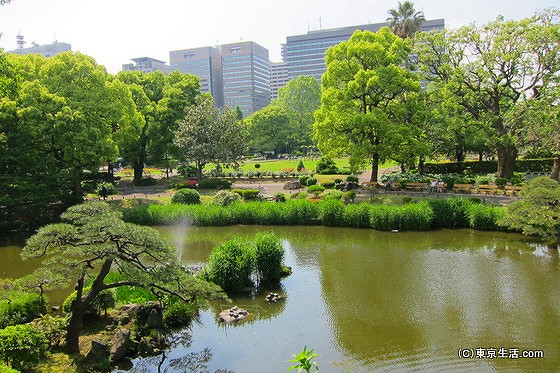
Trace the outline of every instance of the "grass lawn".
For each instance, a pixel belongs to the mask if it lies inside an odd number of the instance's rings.
[[[258,171],[280,171],[287,170],[291,169],[296,170],[300,159],[280,159],[276,160],[261,160],[257,161],[251,160],[247,160],[241,168],[244,171],[254,171],[257,169],[253,166],[257,163],[261,165]],[[315,170],[318,159],[303,158],[302,160],[305,168],[310,171]],[[341,158],[334,160],[339,168],[349,168],[348,158]]]

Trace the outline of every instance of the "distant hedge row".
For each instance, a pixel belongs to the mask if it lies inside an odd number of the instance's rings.
[[[469,161],[467,162],[432,163],[424,163],[424,173],[437,174],[462,173],[467,169],[470,173],[481,174],[497,173],[497,161]],[[514,164],[514,171],[519,172],[551,172],[554,162],[553,158],[548,158],[544,159],[516,160]]]
[[[420,231],[439,228],[472,228],[482,230],[500,230],[496,222],[503,213],[503,207],[481,204],[474,200],[459,198],[449,198],[445,199],[431,199],[416,203],[411,203],[400,206],[390,206],[364,203],[346,205],[339,201],[329,200],[316,203],[306,200],[291,200],[282,203],[256,202],[235,203],[227,206],[208,205],[179,205],[173,204],[165,205],[151,204],[123,210],[124,220],[145,225],[171,225],[186,223],[196,226],[222,226],[238,224],[255,225],[317,225],[362,228],[370,228],[378,230],[415,230]]]

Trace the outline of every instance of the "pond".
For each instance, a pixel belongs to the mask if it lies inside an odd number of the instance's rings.
[[[293,268],[293,274],[282,281],[281,287],[233,297],[233,304],[248,309],[253,317],[236,325],[225,325],[217,321],[219,310],[229,308],[232,304],[217,304],[201,314],[200,322],[193,325],[190,346],[170,350],[162,367],[174,359],[209,348],[213,355],[207,364],[208,370],[229,369],[238,372],[284,372],[290,366],[289,359],[306,345],[321,355],[315,359],[323,372],[446,371],[555,371],[560,365],[558,342],[560,338],[560,272],[558,254],[517,235],[466,230],[443,230],[426,233],[410,232],[396,233],[320,227],[274,227],[235,226],[215,228],[157,228],[176,244],[181,260],[190,264],[205,263],[212,247],[238,234],[249,235],[262,230],[274,230],[283,240],[286,251],[286,264]],[[157,371],[155,363],[139,359],[135,361],[136,370]],[[279,303],[269,305],[264,297],[271,290],[287,297]],[[484,359],[459,358],[478,351]],[[543,358],[521,358],[522,353],[539,356]]]
[[[560,365],[558,342],[560,338],[560,265],[558,254],[519,235],[465,230],[442,230],[430,232],[407,232],[395,233],[353,229],[317,227],[275,227],[233,226],[214,228],[188,227],[158,227],[160,231],[176,244],[181,261],[190,264],[205,264],[212,247],[238,234],[251,235],[258,231],[273,230],[283,241],[286,251],[285,263],[293,268],[293,275],[282,280],[280,287],[233,296],[233,304],[216,304],[201,313],[200,321],[191,326],[192,338],[183,345],[179,344],[166,352],[164,356],[133,360],[135,372],[161,372],[183,372],[178,366],[186,360],[204,362],[209,372],[227,368],[236,372],[284,372],[292,363],[286,362],[306,345],[320,355],[315,360],[323,372],[443,371],[449,370],[487,372],[555,371]],[[18,277],[32,270],[35,264],[19,261],[19,243],[0,244],[0,277]],[[219,312],[234,305],[248,309],[252,317],[235,325],[225,325],[217,321]],[[264,298],[271,291],[284,295],[285,300],[270,305]],[[523,354],[543,357],[523,358]]]

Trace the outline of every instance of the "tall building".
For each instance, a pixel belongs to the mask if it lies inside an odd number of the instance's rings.
[[[269,53],[267,49],[252,41],[226,44],[220,46],[222,58],[223,76],[223,84],[224,106],[232,108],[239,106],[244,117],[267,106],[270,102],[270,85],[269,78],[270,70]]]
[[[286,62],[270,62],[270,80],[271,100],[277,99],[278,95],[278,90],[285,85],[286,85],[289,80],[288,70],[288,66]]]
[[[199,77],[200,81],[200,91],[203,93],[211,93],[217,106],[223,106],[223,77],[221,55],[219,48],[208,46],[207,47],[195,48],[172,51],[169,52],[170,62],[170,69],[177,70],[182,73],[188,73]]]
[[[71,51],[71,45],[67,43],[59,42],[56,41],[50,44],[42,45],[35,44],[33,41],[31,48],[19,48],[8,53],[21,54],[33,54],[37,53],[42,55],[46,57],[50,57],[63,52]],[[25,43],[22,37],[18,35],[18,44],[22,47]]]
[[[347,41],[356,30],[367,30],[375,32],[384,26],[389,26],[388,22],[383,23],[371,24],[344,27],[340,28],[311,31],[302,35],[288,36],[282,50],[283,61],[287,63],[289,79],[302,75],[315,77],[319,82],[321,77],[326,70],[325,57],[327,48],[343,41]],[[422,25],[422,31],[438,30],[442,30],[445,25],[444,19],[437,19],[433,20],[426,20]]]
[[[133,64],[122,64],[122,71],[130,71],[139,70],[146,73],[156,71],[161,71],[165,74],[167,74],[171,71],[170,66],[165,63],[164,61],[158,60],[154,58],[148,57],[141,57],[137,58],[130,59],[135,63]]]

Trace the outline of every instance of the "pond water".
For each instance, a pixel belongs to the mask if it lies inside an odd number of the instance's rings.
[[[190,346],[172,348],[161,367],[167,367],[172,360],[210,349],[213,355],[207,364],[208,370],[229,369],[238,372],[284,372],[291,364],[286,361],[305,346],[320,354],[315,360],[323,372],[448,371],[556,371],[560,365],[560,322],[560,268],[558,254],[517,235],[489,232],[443,230],[426,233],[408,232],[398,233],[319,227],[273,227],[236,226],[216,228],[157,228],[177,244],[180,259],[189,264],[205,263],[213,246],[238,234],[249,235],[262,230],[274,230],[283,240],[286,251],[285,263],[293,268],[293,274],[282,281],[281,287],[233,297],[233,304],[248,309],[253,317],[236,325],[225,325],[216,321],[220,310],[229,308],[232,304],[216,304],[201,315],[200,323],[193,325]],[[156,363],[139,358],[134,364],[138,371],[157,371]],[[264,297],[271,290],[286,296],[282,303],[268,304]],[[466,356],[477,351],[485,357],[481,359],[459,358],[459,351]],[[545,354],[542,358],[521,358],[523,351],[534,355]]]
[[[233,304],[216,304],[201,313],[200,322],[192,324],[192,338],[183,345],[179,343],[163,356],[134,360],[134,372],[183,372],[189,361],[193,364],[203,362],[209,372],[227,368],[236,372],[285,372],[292,363],[286,362],[306,345],[320,355],[315,360],[323,372],[450,371],[496,372],[556,371],[560,366],[560,286],[560,266],[558,254],[519,235],[465,230],[443,230],[425,233],[409,232],[395,233],[366,230],[319,227],[277,227],[233,226],[216,228],[186,227],[163,227],[157,228],[177,245],[179,258],[187,264],[202,264],[207,261],[211,248],[237,234],[248,235],[264,230],[273,230],[283,241],[286,251],[285,263],[293,268],[293,274],[283,280],[278,288],[233,296]],[[35,265],[19,261],[19,244],[0,246],[0,277],[17,277],[30,271]],[[249,319],[234,325],[225,325],[217,321],[219,312],[234,305],[247,309],[252,314]],[[265,302],[265,295],[271,291],[284,295],[286,299],[272,305]],[[522,354],[541,355],[545,357],[523,358]],[[478,353],[484,358],[460,358]]]

